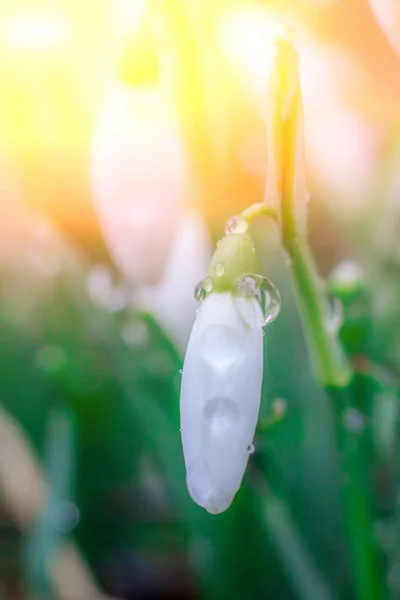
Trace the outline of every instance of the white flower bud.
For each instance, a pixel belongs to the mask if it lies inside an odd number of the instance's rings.
[[[181,389],[181,427],[183,448],[186,467],[188,490],[194,501],[211,513],[216,514],[222,512],[228,508],[240,486],[247,464],[257,422],[260,402],[263,370],[263,344],[262,327],[265,323],[260,306],[255,298],[236,297],[230,291],[210,294],[200,307],[187,349],[184,364]]]

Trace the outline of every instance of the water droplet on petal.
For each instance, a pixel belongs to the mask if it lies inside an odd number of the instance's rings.
[[[180,374],[183,374],[183,369],[180,369]]]
[[[341,301],[336,296],[330,295],[329,298],[329,314],[326,320],[325,325],[328,332],[332,334],[336,334],[339,330],[342,324],[343,320],[343,307]]]
[[[206,421],[210,428],[217,434],[225,433],[234,423],[237,419],[238,411],[236,404],[228,398],[220,397],[212,399],[205,405],[203,413]]]
[[[194,292],[194,296],[197,301],[201,301],[201,302],[205,300],[207,295],[206,291],[203,287],[203,285],[201,281],[195,288]]]
[[[225,227],[225,231],[226,235],[234,234],[238,234],[245,233],[248,228],[248,221],[244,217],[240,216],[235,216],[231,218],[226,222]]]
[[[194,293],[194,295],[195,299],[201,302],[205,300],[207,296],[207,294],[211,292],[213,289],[213,281],[211,277],[206,277],[206,278],[199,282],[195,288]]]
[[[251,275],[244,275],[237,280],[237,291],[240,296],[254,296],[256,292],[256,288],[257,284],[255,278]]]
[[[265,326],[270,323],[279,315],[281,304],[281,298],[278,290],[271,280],[263,276],[255,274],[245,274],[237,280],[237,291],[240,296],[245,296],[249,297],[254,296],[257,300],[263,313]]]
[[[248,444],[247,450],[248,454],[254,454],[255,450],[255,448],[254,444],[250,444],[249,446]]]
[[[201,355],[206,362],[215,369],[227,369],[232,363],[236,361],[240,354],[242,349],[241,340],[237,331],[232,327],[224,325],[211,325],[204,330],[201,339]]]
[[[219,263],[216,264],[215,268],[215,272],[218,277],[220,277],[224,274],[225,268],[224,264],[223,264],[219,262]]]

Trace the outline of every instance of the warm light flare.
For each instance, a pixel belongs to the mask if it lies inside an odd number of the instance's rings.
[[[71,38],[73,29],[72,23],[60,15],[42,14],[33,13],[31,14],[21,14],[11,15],[5,18],[1,27],[1,37],[8,47],[16,51],[45,51],[57,49],[62,46]]]

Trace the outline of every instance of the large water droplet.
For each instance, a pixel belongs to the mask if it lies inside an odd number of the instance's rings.
[[[244,217],[240,216],[235,216],[231,218],[226,222],[225,227],[225,231],[226,235],[234,234],[238,234],[245,233],[248,228],[248,221]]]
[[[332,334],[336,334],[339,330],[342,324],[343,320],[343,307],[341,301],[336,296],[330,295],[329,298],[329,313],[326,319],[325,324],[327,331]]]
[[[215,271],[217,276],[220,277],[224,274],[225,268],[224,264],[220,263],[217,263],[215,267]]]
[[[233,425],[237,418],[238,412],[236,404],[228,398],[218,397],[214,398],[205,405],[203,413],[205,419],[210,428],[216,433],[220,434],[225,432]]]
[[[211,325],[204,330],[201,339],[201,353],[204,360],[214,368],[224,369],[228,368],[231,364],[237,360],[241,352],[241,341],[238,332],[232,327],[224,325]]]
[[[255,274],[246,274],[239,278],[237,282],[237,291],[240,296],[250,297],[253,296],[257,299],[263,314],[265,325],[269,324],[276,319],[280,311],[281,305],[281,298],[278,290],[271,280],[263,276]]]

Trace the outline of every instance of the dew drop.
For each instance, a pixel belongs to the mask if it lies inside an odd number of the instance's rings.
[[[254,243],[253,243],[251,247],[253,252],[257,251],[256,250],[256,247]]]
[[[245,274],[237,280],[237,291],[240,296],[250,297],[253,296],[257,299],[263,314],[265,326],[276,319],[280,311],[281,305],[281,298],[278,290],[271,280],[263,276],[255,274]]]
[[[180,369],[180,374],[183,374],[183,369]]]
[[[203,282],[200,282],[195,288],[194,292],[194,296],[197,301],[201,301],[201,302],[205,300],[207,294],[205,289],[203,287]]]
[[[226,222],[225,227],[225,231],[226,235],[234,234],[238,234],[245,233],[248,228],[248,221],[244,217],[240,216],[235,216],[231,218]]]
[[[339,330],[343,322],[343,307],[340,299],[335,296],[331,295],[329,297],[329,314],[325,321],[325,325],[328,332],[332,334],[336,334]]]
[[[201,338],[201,354],[203,359],[214,369],[225,369],[232,365],[239,357],[242,349],[241,339],[236,330],[232,327],[225,325],[210,325],[203,332]]]
[[[233,425],[237,418],[238,412],[236,404],[228,398],[220,397],[216,397],[211,400],[205,405],[203,413],[206,421],[209,426],[217,435],[225,432]]]
[[[216,264],[215,268],[215,272],[217,276],[217,277],[221,277],[224,274],[225,268],[224,264],[223,264],[219,262],[219,263]]]
[[[247,446],[247,453],[251,455],[252,453],[253,455],[255,451],[255,447],[254,444],[251,444]]]
[[[255,295],[256,291],[256,285],[257,287],[256,281],[253,275],[244,275],[237,280],[237,291],[240,296],[251,296]]]

